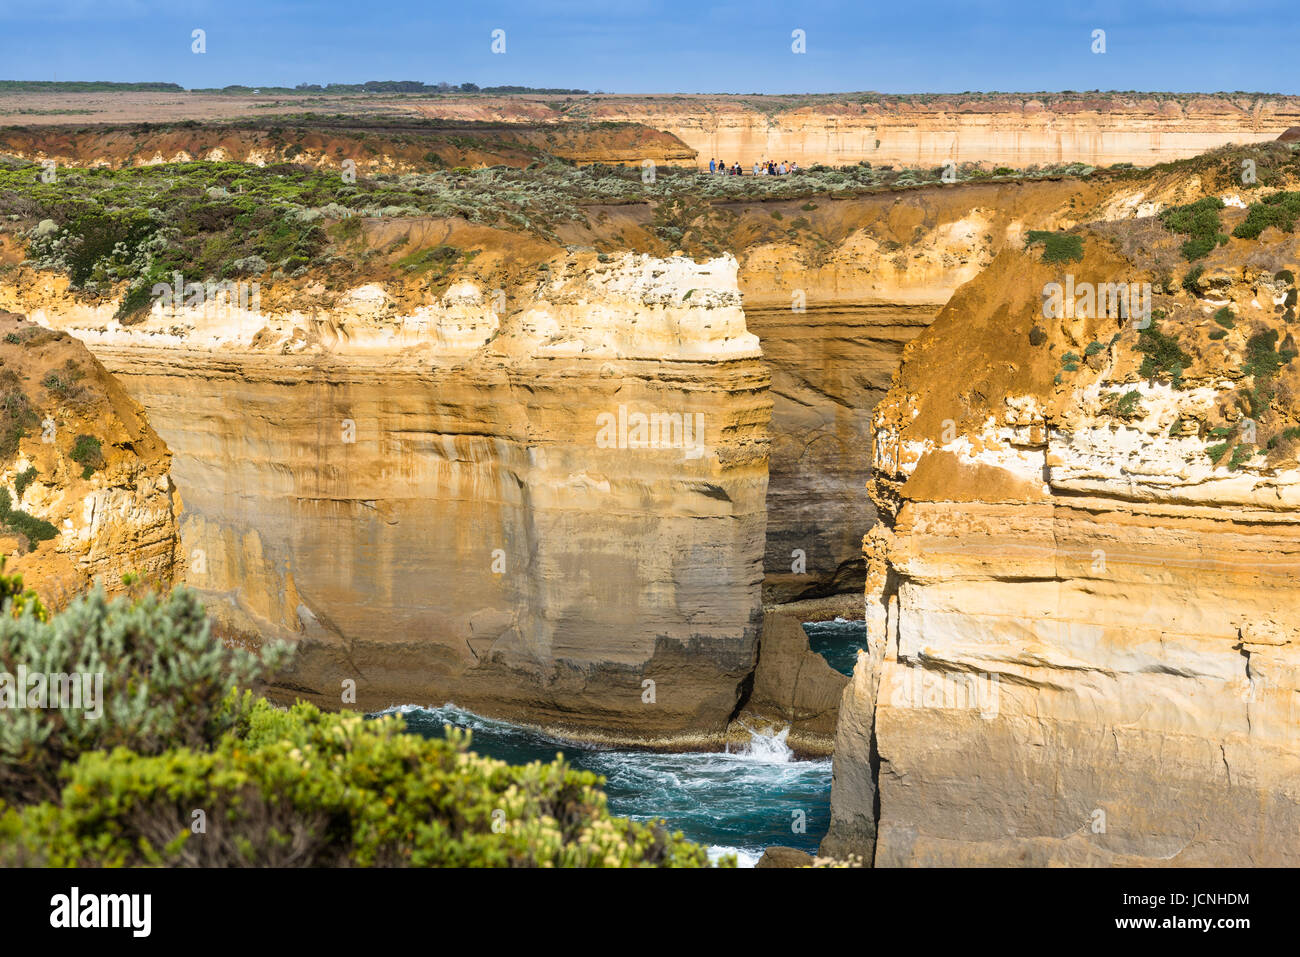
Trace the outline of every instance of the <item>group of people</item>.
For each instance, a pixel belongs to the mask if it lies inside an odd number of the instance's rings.
[[[769,160],[765,162],[756,161],[752,168],[752,175],[786,175],[798,172],[799,168],[796,162],[777,161]],[[709,163],[709,174],[744,175],[740,163],[735,163],[729,167],[723,161],[710,158]]]

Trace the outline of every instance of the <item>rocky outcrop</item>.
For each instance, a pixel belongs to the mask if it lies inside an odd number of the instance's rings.
[[[454,284],[440,299],[413,307],[398,304],[379,283],[351,290],[329,310],[250,310],[219,303],[156,311],[129,327],[113,321],[114,302],[95,307],[63,295],[66,281],[45,273],[14,295],[41,302],[32,317],[82,338],[141,402],[175,453],[175,478],[185,498],[185,578],[235,630],[298,642],[297,670],[283,679],[279,693],[333,705],[457,704],[484,713],[604,741],[719,741],[754,664],[759,627],[770,399],[756,338],[746,330],[731,257],[700,263],[628,255],[607,264],[592,254],[562,256],[502,296],[467,281]]]
[[[937,167],[947,162],[980,162],[1018,167],[1075,161],[1099,165],[1126,162],[1143,165],[1192,156],[1223,145],[1271,140],[1300,120],[1300,99],[1284,96],[1137,93],[945,94],[890,95],[862,93],[815,96],[584,96],[557,103],[546,97],[450,97],[399,104],[397,108],[453,120],[552,122],[576,118],[639,123],[673,134],[697,153],[700,167],[713,157],[747,166],[757,159],[796,159],[801,165],[870,163]]]
[[[787,744],[799,754],[829,756],[832,747],[838,705],[848,678],[832,669],[822,656],[811,650],[808,638],[798,618],[770,610],[764,617],[757,666],[754,671],[752,689],[736,720],[737,730],[746,732],[741,740],[753,730],[788,729]]]
[[[631,124],[592,125],[584,123],[424,124],[414,121],[375,120],[319,117],[308,125],[264,118],[233,124],[200,124],[188,119],[183,123],[122,127],[12,127],[0,131],[0,153],[37,162],[52,161],[60,166],[117,168],[197,161],[250,163],[259,166],[290,163],[367,175],[431,170],[448,167],[522,166],[556,157],[576,163],[639,164],[646,160],[668,165],[691,165],[696,153],[670,133]]]
[[[835,752],[831,827],[822,852],[839,858],[855,852],[878,865],[1294,865],[1300,861],[1300,624],[1294,601],[1300,537],[1300,469],[1296,461],[1299,371],[1291,330],[1296,240],[1275,230],[1255,239],[1227,239],[1180,288],[1159,285],[1182,240],[1142,223],[1084,234],[1081,262],[1045,263],[1042,247],[1003,252],[981,276],[958,291],[930,328],[909,346],[892,390],[876,411],[872,495],[883,521],[866,539],[868,644],[841,702]],[[1044,294],[1067,279],[1073,289],[1155,280],[1153,308],[1052,314]],[[1225,235],[1245,215],[1225,209]]]
[[[71,336],[40,327],[15,314],[0,311],[0,503],[0,554],[6,555],[5,571],[22,573],[25,585],[35,589],[45,604],[56,609],[98,580],[110,594],[123,590],[123,576],[134,575],[166,589],[175,575],[179,506],[170,474],[170,452],[148,423],[141,408],[87,350]]]
[[[807,853],[794,848],[778,846],[773,846],[765,849],[764,853],[755,865],[755,869],[766,869],[770,868],[783,869],[809,867],[813,866],[814,858]]]

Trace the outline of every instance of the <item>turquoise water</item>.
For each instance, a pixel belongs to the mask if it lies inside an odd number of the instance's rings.
[[[834,670],[846,675],[851,675],[856,662],[857,650],[866,646],[866,621],[850,621],[838,618],[833,621],[803,623],[812,650],[822,655]]]
[[[400,707],[410,731],[429,737],[442,736],[444,723],[472,730],[472,750],[514,764],[553,760],[558,750],[576,767],[604,775],[611,813],[638,820],[661,818],[693,840],[709,846],[711,856],[735,852],[740,864],[752,866],[767,845],[791,846],[813,853],[828,828],[831,760],[796,761],[785,743],[784,732],[776,736],[757,735],[740,753],[669,753],[587,747],[561,741],[504,722],[490,720],[450,705],[435,709]]]
[[[709,846],[711,856],[734,852],[740,864],[752,866],[768,845],[791,846],[814,854],[829,825],[831,760],[797,760],[785,742],[786,731],[773,735],[753,734],[745,748],[728,752],[672,753],[600,748],[575,744],[448,705],[440,708],[400,707],[410,731],[428,737],[441,737],[446,724],[471,730],[473,751],[514,764],[553,760],[559,751],[576,767],[604,775],[611,813],[637,820],[662,819],[692,840]],[[812,648],[843,674],[851,673],[857,649],[865,643],[865,623],[839,621],[804,624]]]

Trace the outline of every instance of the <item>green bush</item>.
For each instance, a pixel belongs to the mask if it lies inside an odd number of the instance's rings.
[[[88,479],[96,471],[103,468],[105,463],[102,453],[102,446],[99,439],[91,435],[81,434],[76,437],[74,448],[70,455],[72,459],[83,466],[82,479]]]
[[[12,370],[7,369],[0,372],[0,459],[7,459],[17,453],[20,441],[27,435],[27,430],[39,422],[39,417],[22,388],[17,376]]]
[[[1042,230],[1032,230],[1027,233],[1027,246],[1041,242],[1045,247],[1040,261],[1046,263],[1054,263],[1077,262],[1083,260],[1083,245],[1081,236]]]
[[[1118,417],[1128,419],[1126,418],[1135,417],[1139,412],[1139,404],[1141,397],[1140,391],[1135,390],[1130,390],[1121,397],[1116,404],[1115,410]]]
[[[1243,393],[1251,418],[1259,419],[1267,410],[1275,392],[1273,381],[1280,368],[1296,357],[1297,353],[1294,349],[1277,349],[1278,330],[1274,329],[1263,329],[1252,335],[1246,344],[1246,361],[1241,370],[1243,375],[1252,377],[1253,385]]]
[[[562,760],[516,767],[468,752],[469,734],[449,729],[446,740],[404,734],[402,719],[394,714],[370,721],[355,713],[326,714],[303,702],[284,712],[258,700],[243,724],[210,753],[181,748],[151,757],[123,749],[85,754],[70,770],[61,804],[45,803],[0,815],[0,863],[49,866],[332,866],[546,867],[707,866],[707,852],[657,823],[635,823],[609,816],[599,776],[569,768]],[[203,812],[204,828],[196,834],[195,811]]]
[[[1184,234],[1190,237],[1182,246],[1182,255],[1189,261],[1204,257],[1218,244],[1226,243],[1228,237],[1220,232],[1221,225],[1219,211],[1225,206],[1219,197],[1208,197],[1189,204],[1171,207],[1159,213],[1159,219],[1166,228],[1173,232]]]
[[[30,548],[35,548],[38,542],[53,539],[58,533],[55,526],[24,511],[12,508],[12,498],[7,488],[0,486],[0,523],[21,533],[26,537]],[[23,476],[19,476],[19,482]]]
[[[1191,364],[1191,356],[1181,349],[1178,338],[1161,333],[1153,320],[1150,326],[1140,331],[1136,349],[1144,355],[1139,371],[1140,376],[1150,379],[1167,374],[1176,388],[1181,385],[1183,371]]]
[[[20,500],[26,488],[35,480],[39,472],[33,465],[20,473],[15,478],[15,488],[17,496]]]
[[[210,634],[208,620],[195,594],[180,588],[167,595],[107,600],[100,588],[74,600],[60,614],[42,622],[30,601],[20,602],[21,582],[0,576],[0,672],[15,676],[22,665],[28,673],[51,675],[102,675],[97,707],[39,707],[5,708],[0,723],[0,798],[14,803],[56,796],[59,766],[88,751],[124,746],[148,756],[172,747],[208,748],[236,723],[244,706],[234,695],[236,685],[247,687],[286,660],[289,651],[277,643],[260,654],[228,650]]]
[[[1255,239],[1268,227],[1274,226],[1285,232],[1293,231],[1297,218],[1300,218],[1300,192],[1279,192],[1264,198],[1261,202],[1252,204],[1248,207],[1246,217],[1233,231],[1233,236],[1238,238]]]

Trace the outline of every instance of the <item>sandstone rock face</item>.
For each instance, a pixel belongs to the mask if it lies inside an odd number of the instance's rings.
[[[1274,139],[1300,119],[1300,100],[1294,97],[1192,96],[1164,99],[1097,95],[1073,98],[1008,95],[964,99],[960,96],[936,96],[925,99],[880,97],[877,102],[850,102],[832,96],[786,105],[777,98],[670,97],[618,97],[598,101],[592,112],[601,119],[638,122],[673,134],[696,151],[703,168],[712,156],[747,166],[758,158],[793,159],[802,164],[846,165],[861,162],[928,167],[971,161],[1018,166],[1076,161],[1099,165],[1127,162],[1143,165],[1192,156],[1222,145]]]
[[[760,239],[741,251],[740,281],[749,331],[758,335],[772,376],[773,421],[766,557],[766,601],[784,602],[861,588],[865,574],[861,554],[862,535],[875,522],[875,507],[866,493],[873,408],[886,392],[907,343],[922,332],[957,287],[974,278],[1005,247],[1022,245],[1027,230],[1056,228],[1088,210],[1106,218],[1132,218],[1140,202],[1157,193],[1116,186],[1095,187],[1066,181],[1027,184],[963,186],[960,190],[929,189],[826,202],[806,211],[801,202],[777,208],[787,222],[803,216],[810,224],[810,240]],[[737,231],[759,228],[745,221]]]
[[[781,869],[811,867],[814,862],[813,857],[798,849],[778,846],[773,846],[765,849],[763,855],[755,865],[756,869],[776,868]]]
[[[807,635],[798,619],[779,612],[769,612],[764,616],[758,664],[754,672],[752,690],[737,718],[737,724],[745,728],[789,728],[787,743],[800,754],[830,755],[839,702],[848,678],[834,670],[822,656],[811,650]]]
[[[338,707],[351,680],[360,708],[453,702],[483,713],[611,741],[721,737],[753,665],[759,627],[770,402],[757,340],[745,327],[733,258],[696,263],[631,256],[606,265],[592,256],[555,262],[531,290],[508,290],[511,307],[498,314],[493,292],[460,282],[437,301],[412,310],[398,308],[379,284],[354,289],[329,315],[190,307],[124,328],[110,320],[113,307],[77,307],[50,286],[38,321],[67,329],[90,346],[146,406],[152,422],[175,451],[175,479],[187,502],[182,538],[187,583],[202,589],[236,629],[299,642],[298,670],[284,679],[279,692]]]
[[[0,459],[0,487],[8,494],[12,509],[53,526],[52,537],[32,543],[19,522],[5,518],[0,527],[0,553],[8,556],[4,571],[21,573],[48,606],[57,608],[98,580],[110,594],[123,590],[123,576],[130,573],[167,588],[175,573],[179,506],[170,474],[170,452],[148,423],[141,408],[87,350],[71,336],[46,330],[12,313],[0,312],[0,396],[3,400],[5,454]],[[72,458],[82,435],[98,442],[98,452],[79,461]]]
[[[1300,563],[1300,470],[1292,431],[1300,372],[1281,307],[1294,300],[1295,240],[1232,242],[1206,259],[1201,292],[1156,295],[1155,333],[1117,315],[1044,317],[1042,291],[1068,268],[1082,284],[1150,278],[1151,260],[1131,260],[1089,237],[1079,264],[1047,265],[1031,252],[1004,252],[980,278],[960,289],[929,330],[910,346],[892,390],[877,410],[872,494],[884,521],[866,539],[868,644],[841,703],[835,753],[831,827],[823,854],[862,854],[877,865],[1294,865],[1300,862],[1300,637],[1294,586]],[[1143,360],[1172,343],[1183,353],[1177,375]]]
[[[557,156],[579,164],[600,163],[638,164],[648,159],[660,164],[692,165],[696,153],[669,133],[635,126],[594,129],[587,125],[532,125],[525,121],[485,129],[468,127],[451,132],[426,131],[417,140],[395,135],[358,119],[355,126],[318,129],[291,129],[287,138],[253,126],[185,126],[156,129],[109,127],[97,130],[10,128],[0,133],[0,148],[5,154],[38,161],[53,160],[60,166],[142,166],[193,161],[240,162],[258,165],[289,162],[336,170],[350,160],[353,170],[371,174],[429,170],[431,153],[447,166],[480,167],[498,165],[524,166],[546,156]]]

